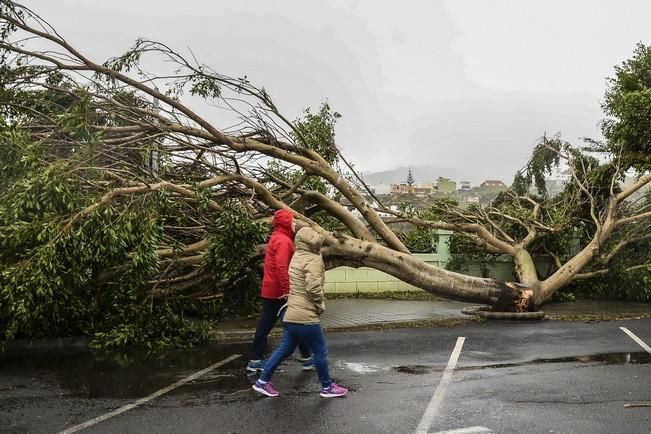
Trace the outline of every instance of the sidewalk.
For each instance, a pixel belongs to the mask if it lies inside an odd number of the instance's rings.
[[[325,331],[341,331],[404,327],[448,326],[470,321],[477,321],[478,317],[461,314],[462,308],[477,305],[447,300],[436,301],[400,300],[351,298],[327,300],[326,304],[327,308],[320,320]],[[543,306],[543,310],[546,314],[545,320],[567,320],[594,321],[651,317],[651,304],[626,302],[582,300],[575,302],[554,303]],[[11,342],[5,348],[5,352],[18,351],[87,350],[90,340],[86,337],[69,337],[65,338],[32,341],[22,340]],[[255,330],[257,317],[252,317],[226,321],[215,324],[212,335],[213,341],[234,343],[251,341]],[[279,336],[283,330],[278,324],[270,335]]]
[[[449,325],[478,318],[460,313],[463,308],[477,305],[454,301],[416,301],[351,298],[352,299],[333,299],[326,302],[326,311],[321,318],[321,323],[325,331],[370,329],[371,328],[426,325]],[[626,302],[581,300],[575,302],[553,303],[545,305],[542,310],[546,313],[546,319],[594,320],[651,317],[651,304]],[[250,341],[254,334],[256,317],[223,322],[216,325],[215,341]],[[281,329],[279,325],[271,332],[275,336],[280,335]]]
[[[351,328],[362,327],[375,324],[402,323],[438,320],[468,319],[469,317],[461,313],[462,308],[474,305],[471,304],[453,301],[417,301],[370,299],[336,299],[326,301],[326,310],[321,319],[323,329]]]

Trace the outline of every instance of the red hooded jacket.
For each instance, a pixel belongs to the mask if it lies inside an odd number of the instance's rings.
[[[271,299],[279,299],[289,293],[289,278],[288,271],[290,262],[295,250],[293,239],[294,235],[292,228],[293,215],[291,211],[284,209],[280,209],[275,212],[272,222],[273,230],[266,251],[264,261],[264,275],[262,283],[261,297]]]

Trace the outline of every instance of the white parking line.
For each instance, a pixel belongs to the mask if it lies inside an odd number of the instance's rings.
[[[627,334],[646,351],[651,354],[651,348],[647,344],[625,327],[621,327],[619,328]]]
[[[452,375],[460,354],[465,338],[466,337],[458,337],[456,343],[440,382],[434,393],[428,406],[414,434],[427,434],[432,421],[436,415],[447,387],[451,380]]]
[[[441,431],[431,434],[492,434],[493,432],[488,428],[481,426],[473,426],[475,427],[470,427],[451,430]]]
[[[113,411],[62,431],[58,434],[67,434],[76,432],[125,412],[154,399],[174,389],[198,378],[209,372],[234,360],[242,356],[237,354],[229,357],[187,377],[148,396],[140,399],[131,404],[119,408]]]

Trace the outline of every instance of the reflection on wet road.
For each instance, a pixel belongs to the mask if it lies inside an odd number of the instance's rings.
[[[67,354],[14,355],[0,359],[0,370],[18,375],[22,373],[29,374],[24,378],[36,378],[55,382],[71,396],[85,398],[137,399],[150,394],[235,353],[244,354],[248,351],[248,345],[240,344],[201,347],[154,353],[136,349],[122,352],[108,352],[104,353],[82,352]],[[241,375],[242,371],[241,364],[235,362],[223,368],[217,373],[208,374],[195,381],[197,385],[208,384],[212,389],[217,387],[226,391],[248,386],[246,378]],[[27,387],[26,385],[14,384],[11,388]]]

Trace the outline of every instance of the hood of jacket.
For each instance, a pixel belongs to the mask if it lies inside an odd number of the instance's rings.
[[[293,216],[292,212],[286,209],[278,209],[274,214],[272,221],[273,231],[279,231],[284,233],[290,237],[290,240],[294,235],[292,228]]]
[[[319,253],[323,242],[324,241],[324,237],[313,229],[309,227],[303,227],[296,233],[295,240],[296,251],[308,251],[314,253]]]

